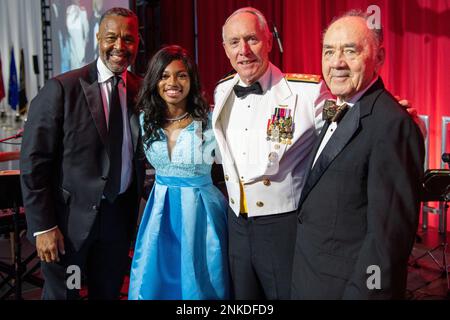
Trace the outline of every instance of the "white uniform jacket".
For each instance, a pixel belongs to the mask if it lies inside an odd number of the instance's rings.
[[[299,202],[306,172],[307,161],[314,143],[323,126],[322,109],[325,100],[332,98],[324,82],[320,80],[318,76],[313,76],[297,74],[284,75],[278,68],[269,64],[270,82],[260,101],[248,120],[248,124],[242,130],[242,144],[238,148],[244,148],[248,155],[248,159],[253,159],[253,163],[240,166],[236,164],[228,142],[226,138],[226,131],[231,109],[236,98],[232,87],[240,81],[238,74],[220,81],[215,90],[214,96],[215,106],[212,119],[212,124],[219,150],[218,161],[222,162],[229,199],[229,205],[238,216],[240,209],[240,180],[243,183],[249,217],[282,213],[296,210]],[[282,108],[290,111],[294,125],[293,137],[290,144],[285,144],[268,140],[267,130],[269,121],[274,113],[275,108]]]

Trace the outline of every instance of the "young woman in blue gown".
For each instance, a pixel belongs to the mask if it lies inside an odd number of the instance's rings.
[[[208,105],[202,95],[199,79],[195,64],[184,49],[178,46],[169,46],[158,51],[150,61],[138,102],[138,107],[142,108],[141,121],[145,153],[148,160],[156,170],[155,183],[146,205],[140,225],[135,247],[130,277],[129,299],[227,299],[229,295],[229,281],[227,255],[227,203],[223,195],[213,184],[211,178],[211,169],[216,144],[212,130]]]

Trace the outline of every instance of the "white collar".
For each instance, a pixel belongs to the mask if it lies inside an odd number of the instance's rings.
[[[109,81],[111,77],[115,76],[115,74],[110,70],[107,67],[103,62],[101,58],[98,58],[97,61],[98,81],[98,83],[103,83]],[[125,69],[125,71],[120,75],[125,86],[126,88],[126,83],[127,69]]]
[[[271,80],[271,63],[269,62],[268,66],[265,72],[264,73],[256,82],[259,82],[264,93],[265,92],[268,90]],[[240,85],[245,87],[249,86],[242,81],[238,75],[239,80],[238,83]]]

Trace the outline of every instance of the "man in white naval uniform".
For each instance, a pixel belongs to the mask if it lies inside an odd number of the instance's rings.
[[[223,45],[230,62],[237,73],[220,81],[215,90],[215,106],[213,114],[213,127],[218,144],[229,198],[229,258],[234,297],[238,299],[289,299],[293,256],[296,233],[296,211],[304,181],[307,159],[323,125],[322,110],[324,101],[332,96],[318,76],[298,75],[286,75],[269,62],[269,53],[272,47],[272,37],[265,18],[256,8],[241,8],[230,15],[223,27]]]

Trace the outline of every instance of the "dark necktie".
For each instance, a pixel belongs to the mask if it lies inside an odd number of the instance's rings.
[[[233,88],[233,89],[235,93],[238,98],[242,98],[245,97],[250,94],[262,94],[263,92],[261,85],[260,86],[259,82],[256,82],[251,85],[246,87],[241,86],[236,84]]]
[[[322,114],[322,119],[329,122],[335,122],[339,123],[339,122],[343,117],[348,109],[348,105],[344,103],[343,105],[339,106],[336,105],[336,101],[332,100],[326,100],[324,106]]]
[[[109,111],[108,134],[107,146],[110,162],[110,166],[107,183],[105,187],[104,194],[108,201],[112,203],[116,198],[120,191],[121,179],[122,155],[123,125],[123,119],[119,96],[118,85],[121,78],[115,75],[112,79],[112,88],[109,103]]]

